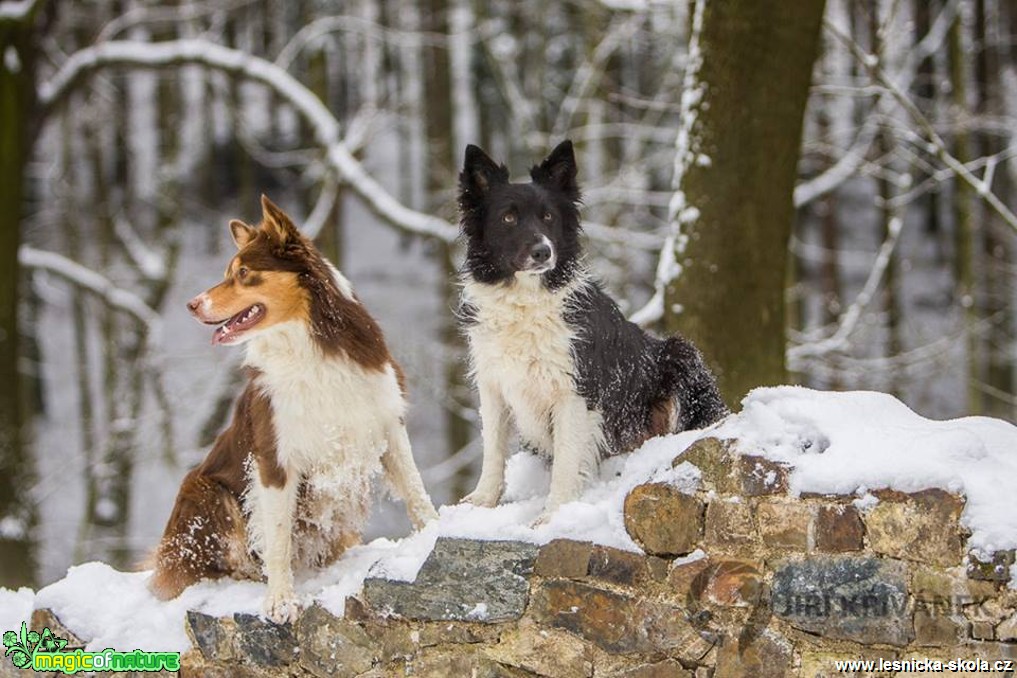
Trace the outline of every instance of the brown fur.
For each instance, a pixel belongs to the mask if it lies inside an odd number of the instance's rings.
[[[633,450],[640,446],[651,438],[669,434],[674,432],[676,416],[676,404],[672,399],[668,398],[659,402],[653,406],[650,416],[650,424],[644,438],[635,445],[629,451]]]
[[[392,360],[378,324],[357,300],[347,298],[336,287],[327,264],[310,241],[302,235],[285,214],[268,201],[262,221],[256,229],[236,220],[231,222],[231,228],[240,250],[230,263],[224,282],[208,291],[216,305],[222,303],[227,318],[261,299],[289,300],[285,310],[260,322],[262,327],[292,319],[305,319],[310,322],[315,340],[325,355],[332,356],[344,352],[355,362],[368,369],[382,370]],[[245,285],[239,277],[240,268],[248,269]]]
[[[278,463],[271,399],[256,386],[257,370],[249,370],[247,386],[237,402],[231,424],[219,435],[206,459],[185,476],[162,538],[152,558],[155,571],[148,586],[159,599],[173,599],[188,586],[208,577],[260,578],[260,564],[248,548],[246,523],[241,500],[248,487],[248,463],[255,463],[262,486],[284,487],[287,473]],[[293,320],[308,322],[317,345],[326,357],[343,353],[364,368],[378,371],[392,363],[401,389],[405,392],[403,374],[389,353],[378,325],[360,304],[344,296],[337,287],[327,263],[282,211],[263,197],[263,220],[256,228],[234,219],[229,225],[239,251],[228,264],[223,281],[205,292],[210,301],[210,309],[192,305],[191,310],[203,321],[215,325],[259,302],[266,307],[266,316],[256,325],[261,328]],[[359,527],[351,526],[319,564],[324,565],[339,557],[349,546],[359,542]],[[309,534],[318,528],[297,509],[296,531]],[[301,486],[299,497],[306,498],[306,485]]]
[[[173,599],[186,587],[204,578],[218,578],[224,576],[257,577],[258,567],[247,549],[246,524],[241,507],[241,498],[248,485],[245,466],[249,450],[253,452],[263,476],[281,484],[272,474],[272,465],[281,473],[274,456],[275,445],[270,402],[253,385],[253,370],[251,380],[236,405],[232,423],[217,439],[211,451],[204,461],[185,476],[162,538],[154,556],[155,572],[149,586],[159,599]]]

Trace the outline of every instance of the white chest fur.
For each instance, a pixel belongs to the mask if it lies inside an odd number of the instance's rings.
[[[563,319],[564,303],[578,283],[553,292],[544,289],[535,275],[519,275],[511,286],[479,284],[471,281],[464,285],[464,299],[475,308],[475,323],[469,327],[468,334],[474,378],[498,392],[511,412],[522,437],[546,452],[553,451],[551,424],[554,405],[575,392],[573,375],[574,364],[571,346],[573,333]]]
[[[245,363],[259,370],[258,385],[268,393],[272,404],[279,462],[283,467],[300,473],[322,464],[338,464],[351,474],[361,470],[372,473],[380,468],[380,456],[386,450],[388,430],[405,414],[405,403],[392,368],[389,364],[383,371],[366,370],[356,363],[345,358],[326,358],[321,355],[302,324],[294,322],[280,325],[250,342]]]

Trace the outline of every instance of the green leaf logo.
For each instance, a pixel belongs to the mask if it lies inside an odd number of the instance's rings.
[[[5,656],[9,657],[14,666],[21,669],[29,668],[32,664],[34,655],[39,652],[56,652],[62,650],[67,644],[67,640],[54,636],[48,627],[43,629],[42,633],[28,629],[27,623],[23,622],[19,634],[13,631],[7,631],[3,633],[3,644],[6,649]]]
[[[3,641],[6,648],[5,656],[9,657],[14,665],[19,668],[25,668],[30,664],[32,647],[35,645],[39,638],[39,634],[33,631],[29,632],[27,627],[27,623],[23,621],[20,636],[11,630],[3,634]],[[29,642],[34,634],[35,642]]]

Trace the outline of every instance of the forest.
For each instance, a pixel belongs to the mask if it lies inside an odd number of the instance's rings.
[[[461,257],[455,196],[464,147],[478,143],[519,177],[561,140],[571,138],[577,150],[588,263],[631,319],[656,332],[682,331],[696,341],[716,372],[731,408],[754,386],[782,384],[891,393],[926,418],[984,415],[1017,421],[1014,259],[1017,193],[1017,8],[1005,0],[724,0],[490,0],[0,0],[0,499],[0,586],[43,585],[61,576],[69,565],[97,559],[125,569],[143,558],[160,534],[181,477],[203,454],[227,421],[240,384],[242,351],[210,346],[210,331],[189,318],[184,302],[219,279],[233,247],[225,224],[233,217],[256,222],[262,192],[288,211],[348,278],[380,324],[407,376],[411,406],[408,429],[425,483],[436,504],[455,502],[473,487],[480,464],[480,430],[456,313]],[[369,535],[406,533],[402,512],[387,502],[375,513]]]

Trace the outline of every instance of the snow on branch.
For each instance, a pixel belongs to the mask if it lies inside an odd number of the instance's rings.
[[[22,21],[30,19],[45,0],[8,0],[5,2],[0,2],[0,22],[7,21]]]
[[[197,64],[256,81],[268,86],[285,99],[307,120],[314,132],[315,141],[325,150],[325,162],[341,184],[349,186],[376,215],[399,230],[450,242],[457,238],[458,228],[450,222],[406,207],[369,174],[340,135],[340,124],[317,96],[279,65],[255,56],[201,39],[191,39],[152,43],[129,41],[112,41],[85,48],[71,55],[51,78],[39,87],[39,102],[43,111],[52,110],[61,103],[80,82],[99,69],[107,67],[132,67],[153,68],[187,64]],[[627,243],[646,248],[650,240],[642,234],[625,235],[593,225],[587,232],[591,239]],[[320,230],[324,212],[316,209],[315,231]],[[362,134],[351,133],[349,140],[358,148]],[[356,128],[356,119],[349,128]],[[323,205],[328,202],[328,190]]]
[[[304,26],[294,34],[275,59],[276,64],[288,70],[304,50],[309,48],[329,34],[337,32],[362,34],[368,39],[399,46],[418,45],[443,48],[447,47],[448,37],[441,33],[417,31],[411,33],[406,31],[390,27],[356,16],[344,14],[340,15],[321,17]]]
[[[664,238],[649,232],[614,227],[604,224],[584,220],[582,225],[583,231],[590,239],[605,243],[623,245],[630,248],[654,252],[659,252],[663,242]]]
[[[39,88],[39,101],[43,109],[51,109],[60,103],[81,80],[100,68],[114,66],[143,67],[160,67],[184,64],[199,64],[253,80],[268,86],[285,99],[304,117],[314,131],[315,141],[325,149],[327,163],[336,172],[341,183],[348,185],[374,213],[397,229],[450,242],[456,237],[458,229],[448,221],[405,207],[370,175],[341,140],[339,123],[323,103],[308,89],[284,69],[264,59],[204,40],[195,39],[150,43],[131,41],[113,41],[86,48],[71,55],[60,67],[51,79]]]
[[[675,142],[674,172],[672,182],[674,191],[668,206],[669,233],[662,247],[656,268],[654,293],[646,304],[630,316],[631,321],[643,327],[661,320],[665,314],[666,287],[680,275],[681,265],[678,258],[685,248],[688,236],[682,232],[682,227],[698,218],[699,212],[695,206],[687,204],[682,182],[687,171],[692,164],[701,160],[693,139],[697,122],[697,113],[705,94],[705,83],[698,77],[704,60],[700,43],[703,27],[706,0],[696,0],[693,10],[686,69],[683,80],[679,126]]]
[[[614,20],[608,28],[605,36],[596,47],[593,52],[581,65],[572,79],[570,87],[559,109],[558,115],[552,127],[554,137],[565,134],[582,102],[588,95],[590,91],[598,85],[604,73],[604,69],[608,61],[620,47],[632,38],[638,32],[643,16],[637,13],[624,18]]]
[[[118,287],[106,277],[58,253],[40,250],[24,244],[18,251],[20,265],[27,269],[42,270],[60,277],[72,284],[97,296],[111,307],[123,311],[138,320],[146,329],[146,339],[150,346],[158,343],[161,336],[161,319],[158,313],[139,297],[131,292]]]
[[[257,0],[236,0],[226,3],[221,1],[214,3],[186,4],[177,4],[167,7],[162,7],[143,4],[130,8],[114,17],[100,30],[94,41],[97,44],[111,40],[126,31],[139,25],[167,23],[178,24],[182,22],[193,21],[210,15],[223,14],[254,4]]]
[[[924,135],[932,153],[980,196],[991,209],[996,212],[1011,229],[1017,232],[1017,217],[991,189],[990,182],[992,176],[989,171],[980,179],[974,175],[968,167],[950,153],[947,145],[934,126],[909,97],[902,88],[895,83],[881,66],[877,56],[869,53],[831,22],[826,21],[826,29],[847,47],[854,57],[869,73],[871,78],[885,88],[887,92],[913,120]]]
[[[305,220],[302,229],[305,235],[313,240],[317,238],[328,222],[339,195],[338,182],[330,171],[323,179],[321,191],[314,207]]]
[[[829,337],[820,341],[789,348],[787,352],[788,361],[793,362],[805,358],[822,356],[832,352],[842,351],[849,347],[849,336],[854,332],[863,312],[872,300],[882,281],[898,242],[903,223],[900,215],[896,215],[889,221],[887,236],[882,244],[862,290],[848,309],[842,316],[837,330]]]
[[[796,209],[801,207],[835,190],[842,184],[853,176],[864,163],[868,152],[875,138],[878,127],[876,116],[870,116],[859,132],[854,142],[839,160],[823,172],[808,180],[800,183],[793,190],[793,202]]]
[[[114,220],[114,232],[123,245],[128,256],[141,273],[146,280],[164,280],[167,275],[164,253],[157,252],[148,246],[127,220],[119,217]]]

